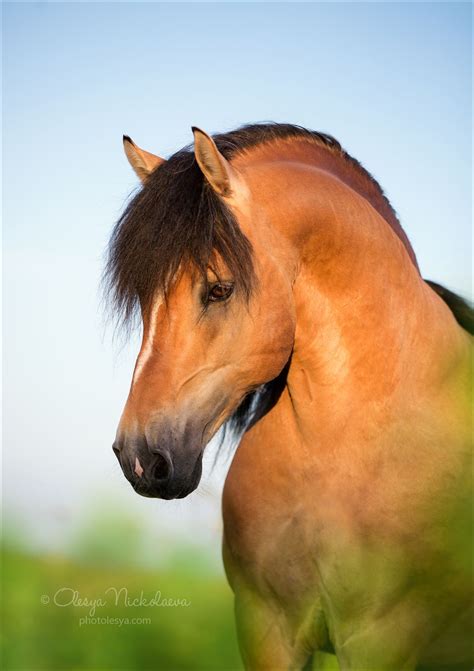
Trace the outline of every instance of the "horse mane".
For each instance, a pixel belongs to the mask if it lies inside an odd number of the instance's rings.
[[[113,230],[108,249],[108,256],[103,278],[105,296],[118,322],[130,327],[135,324],[140,308],[147,310],[157,291],[166,297],[180,270],[187,267],[205,277],[209,265],[219,256],[235,279],[236,289],[249,298],[254,277],[251,246],[232,213],[205,181],[191,149],[187,147],[172,156],[152,173],[143,187],[128,204]]]
[[[431,280],[424,280],[446,304],[450,309],[459,325],[472,335],[474,335],[474,310],[472,305],[462,297],[443,286]]]

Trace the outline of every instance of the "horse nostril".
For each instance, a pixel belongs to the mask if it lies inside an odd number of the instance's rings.
[[[156,462],[152,469],[152,475],[154,479],[159,480],[164,480],[168,479],[170,472],[170,465],[167,459],[163,455],[158,454],[156,458]]]
[[[119,450],[116,446],[116,444],[115,442],[112,446],[113,451],[115,454],[118,460],[120,461],[120,448]]]

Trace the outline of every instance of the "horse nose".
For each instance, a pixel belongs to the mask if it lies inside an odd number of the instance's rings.
[[[144,496],[167,498],[168,489],[173,480],[174,470],[172,458],[168,450],[157,448],[150,449],[143,441],[139,444],[131,444],[121,441],[117,441],[111,446],[126,477],[132,485],[136,492]]]
[[[165,483],[172,479],[173,473],[173,464],[169,452],[164,450],[154,450],[152,453],[152,458],[149,469],[150,479],[159,483]]]
[[[120,449],[117,442],[114,442],[112,446],[112,449],[120,464]]]
[[[133,467],[134,478],[131,484],[137,493],[147,497],[172,498],[174,497],[171,492],[173,488],[173,478],[174,472],[173,463],[169,452],[163,449],[155,449],[140,458],[140,455],[135,455]]]

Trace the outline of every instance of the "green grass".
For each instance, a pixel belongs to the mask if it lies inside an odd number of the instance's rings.
[[[189,569],[193,555],[187,556],[182,565],[153,572],[133,568],[96,566],[52,556],[38,557],[10,548],[3,553],[3,587],[2,668],[6,671],[61,671],[65,670],[84,671],[129,670],[152,671],[238,671],[242,669],[235,636],[232,595],[223,578],[197,572],[198,577],[194,577]],[[130,599],[140,597],[141,592],[149,600],[159,591],[162,599],[185,599],[190,605],[164,606],[124,605],[122,596],[119,604],[115,605],[114,594],[105,592],[110,587],[127,588]],[[76,589],[81,599],[108,601],[106,605],[98,605],[92,614],[89,606],[54,605],[54,596],[62,587],[72,590],[60,593],[57,598],[63,603],[70,601],[72,591]],[[94,618],[125,618],[129,623],[95,623]],[[133,618],[144,618],[141,623],[132,624]]]

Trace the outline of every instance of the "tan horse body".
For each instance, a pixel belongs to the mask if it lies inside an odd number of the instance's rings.
[[[150,416],[160,427],[171,408],[186,414],[190,402],[202,389],[199,411],[206,419],[201,438],[205,443],[235,408],[245,392],[277,376],[290,357],[285,387],[275,405],[242,437],[226,481],[223,500],[225,568],[235,596],[239,640],[246,669],[301,669],[314,651],[335,652],[341,669],[385,671],[470,668],[472,623],[470,501],[471,473],[471,338],[458,324],[449,308],[421,278],[409,244],[365,174],[332,148],[304,138],[278,139],[238,153],[229,164],[208,137],[197,130],[195,154],[206,180],[233,213],[252,246],[258,283],[248,308],[227,304],[239,326],[231,332],[232,350],[224,337],[209,330],[197,335],[191,351],[185,341],[192,327],[192,309],[184,310],[192,283],[185,272],[177,281],[168,303],[145,310],[139,381],[135,379],[118,434],[150,433]],[[231,380],[235,390],[212,416],[204,409]],[[198,366],[190,366],[191,356],[203,352]],[[212,354],[202,345],[212,339]]]
[[[224,496],[225,556],[229,578],[235,591],[243,645],[249,668],[299,668],[310,650],[335,648],[342,668],[410,669],[421,656],[428,663],[451,664],[468,656],[471,599],[465,555],[453,554],[453,536],[462,552],[462,535],[469,527],[454,529],[464,491],[467,497],[470,474],[469,338],[459,327],[446,306],[423,282],[398,238],[367,201],[333,176],[309,164],[295,163],[288,151],[285,163],[242,160],[242,171],[269,209],[269,220],[282,222],[282,231],[297,255],[299,270],[293,287],[297,325],[288,383],[277,405],[242,439],[227,479]],[[271,184],[267,196],[263,184]]]

